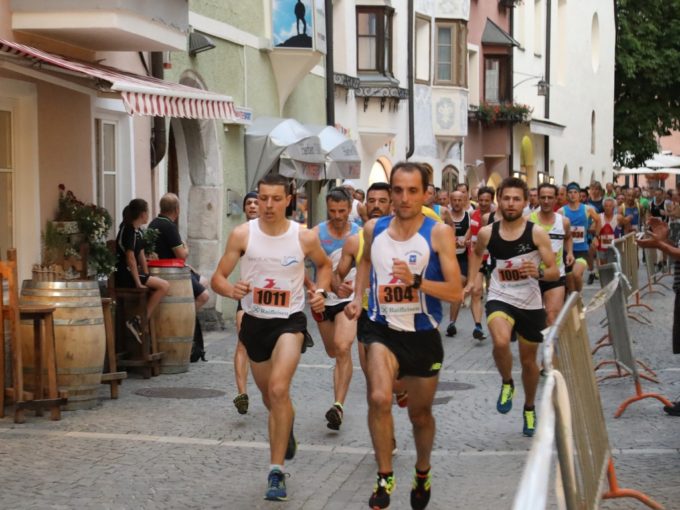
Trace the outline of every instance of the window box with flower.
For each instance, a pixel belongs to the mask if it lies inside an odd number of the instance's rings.
[[[530,106],[518,103],[489,103],[483,102],[477,108],[470,107],[468,114],[470,120],[475,120],[480,122],[487,127],[498,123],[528,123],[531,119],[531,114],[533,110]]]

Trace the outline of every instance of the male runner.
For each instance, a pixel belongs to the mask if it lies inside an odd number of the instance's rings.
[[[456,191],[451,194],[452,217],[454,225],[456,238],[456,255],[461,274],[462,285],[465,286],[467,282],[468,262],[468,249],[470,242],[470,214],[465,208],[465,197],[461,191]],[[456,335],[457,329],[455,324],[462,302],[459,301],[451,303],[450,310],[450,321],[445,334],[450,337]]]
[[[305,303],[304,281],[305,271],[304,259],[308,256],[317,267],[317,290],[308,292],[311,310],[318,313],[323,311],[325,289],[330,288],[331,262],[325,254],[315,233],[286,218],[284,213],[292,198],[287,178],[277,174],[269,174],[258,182],[258,198],[259,218],[238,226],[230,234],[225,251],[211,282],[213,290],[221,295],[241,301],[244,312],[239,339],[245,345],[251,364],[252,373],[269,413],[270,468],[265,499],[278,501],[288,499],[283,469],[284,459],[292,459],[297,448],[293,432],[294,412],[289,392],[292,379],[308,336],[306,318],[303,312]],[[227,280],[241,259],[241,278],[234,285]]]
[[[539,210],[540,207],[538,195],[538,189],[533,187],[529,189],[529,200],[527,204],[524,209],[523,214],[526,215],[530,214],[531,212]]]
[[[624,194],[624,216],[623,220],[624,226],[624,233],[635,232],[641,232],[641,227],[645,222],[645,215],[643,210],[635,198],[635,191],[631,188],[626,188]]]
[[[450,208],[450,203],[449,192],[446,190],[442,190],[440,189],[437,193],[437,202],[440,206],[451,209]]]
[[[437,196],[436,189],[434,185],[430,183],[427,188],[425,202],[425,206],[433,210],[440,219],[448,225],[452,225],[452,221],[450,212],[448,208],[442,205],[438,204],[435,200]]]
[[[559,186],[558,191],[557,202],[555,210],[556,212],[563,207],[568,203],[567,194],[567,189],[566,185],[563,185]]]
[[[342,311],[352,297],[351,293],[342,299],[332,290],[326,299],[323,320],[317,323],[328,356],[335,359],[333,378],[334,384],[334,403],[326,413],[327,427],[332,430],[339,430],[343,420],[344,404],[351,380],[353,368],[351,356],[351,347],[356,334],[356,322],[348,319]],[[334,272],[340,260],[343,246],[348,237],[359,232],[359,226],[355,223],[348,221],[352,205],[352,198],[345,189],[337,187],[330,190],[326,197],[328,219],[313,228],[320,240],[322,247],[331,260]],[[353,289],[354,271],[350,271],[344,282],[334,282],[333,288],[337,289],[344,285],[349,290]]]
[[[600,227],[600,220],[599,216],[594,209],[585,205],[580,202],[580,188],[579,184],[575,182],[571,182],[567,187],[568,203],[559,211],[570,221],[571,227],[571,235],[573,240],[574,264],[566,267],[567,277],[567,285],[569,290],[580,292],[583,286],[583,275],[589,264],[590,257],[586,234],[589,229],[589,220],[592,220],[592,229],[596,237],[599,233]]]
[[[471,310],[475,326],[472,337],[480,341],[486,338],[481,323],[483,310],[482,309],[483,287],[484,279],[489,273],[491,269],[488,260],[488,253],[485,253],[481,266],[475,272],[471,272],[468,259],[468,275],[467,284],[473,284],[473,289],[471,295]],[[485,186],[479,189],[477,197],[478,207],[470,216],[470,252],[474,250],[477,239],[478,233],[485,224],[483,219],[491,213],[491,206],[493,202],[495,193],[493,188]]]
[[[606,263],[606,256],[608,248],[612,245],[614,240],[621,237],[623,221],[623,216],[615,212],[616,200],[610,197],[603,198],[603,211],[600,215],[601,228],[595,244],[597,251],[597,258],[599,266]]]
[[[238,340],[234,354],[234,374],[238,392],[233,402],[239,414],[247,414],[249,403],[249,398],[247,391],[248,357],[244,344]],[[257,192],[250,192],[245,195],[243,203],[243,210],[248,221],[258,218],[259,212],[257,196]],[[236,314],[236,321],[237,337],[240,332],[242,319],[244,314],[240,301],[239,301]]]
[[[443,360],[443,350],[438,328],[442,316],[441,299],[451,302],[461,299],[460,275],[455,255],[455,239],[452,228],[424,216],[421,211],[427,189],[428,175],[424,167],[413,163],[399,163],[393,168],[390,178],[395,215],[369,221],[364,230],[365,242],[364,251],[358,271],[354,300],[344,309],[349,318],[358,319],[362,308],[361,301],[370,274],[369,319],[364,336],[367,347],[368,422],[378,466],[377,480],[368,505],[374,509],[388,508],[395,485],[392,463],[392,438],[386,431],[394,429],[391,411],[394,378],[403,378],[409,396],[408,409],[414,436],[417,455],[414,480],[411,492],[411,507],[420,510],[427,506],[431,494],[430,460],[435,430],[432,405]]]
[[[557,186],[547,183],[542,183],[538,188],[540,209],[531,213],[527,219],[533,223],[541,227],[548,233],[559,272],[559,279],[555,281],[549,281],[539,280],[539,284],[546,314],[547,326],[553,325],[560,310],[564,304],[565,299],[566,281],[565,265],[573,265],[574,259],[571,234],[571,226],[569,220],[561,214],[553,212],[557,197]]]
[[[503,180],[499,188],[501,219],[482,228],[469,262],[471,274],[479,270],[485,248],[497,262],[492,272],[486,309],[488,326],[494,342],[493,354],[496,365],[502,378],[502,385],[496,408],[503,415],[511,410],[514,391],[514,383],[512,377],[512,354],[510,348],[512,332],[517,334],[525,399],[523,418],[523,435],[530,437],[534,435],[536,423],[534,402],[539,376],[536,354],[543,337],[541,332],[546,326],[546,316],[543,308],[538,280],[555,281],[559,276],[549,237],[544,229],[527,220],[522,214],[528,195],[527,184],[520,179],[512,177]],[[468,283],[464,292],[470,293],[474,284]]]
[[[462,192],[464,196],[465,200],[464,209],[470,213],[471,213],[475,210],[475,206],[471,203],[470,198],[470,193],[467,184],[463,183],[459,183],[456,187],[456,190]]]

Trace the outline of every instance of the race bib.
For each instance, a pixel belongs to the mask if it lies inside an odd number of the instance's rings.
[[[409,315],[421,313],[420,295],[419,291],[403,284],[387,284],[378,286],[378,300],[381,310],[384,315]]]
[[[613,235],[601,235],[600,238],[600,243],[602,247],[608,247],[613,243],[614,237]]]
[[[571,231],[572,236],[574,240],[574,242],[583,242],[585,238],[585,227],[583,226],[572,226]]]
[[[286,318],[290,316],[291,300],[291,294],[290,285],[287,280],[279,280],[271,278],[260,278],[255,284],[252,290],[253,307],[252,312],[274,318]]]

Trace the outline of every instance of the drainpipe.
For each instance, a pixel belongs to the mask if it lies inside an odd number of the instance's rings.
[[[335,125],[334,90],[334,64],[333,60],[334,56],[333,45],[333,4],[332,0],[325,0],[325,11],[326,47],[326,109],[327,125],[331,126]]]
[[[408,15],[407,56],[407,70],[408,92],[409,136],[409,144],[405,159],[407,160],[413,155],[415,148],[414,119],[414,39],[414,0],[408,0]]]
[[[151,169],[155,168],[164,157],[167,149],[167,143],[165,117],[154,117],[152,126],[151,137]],[[151,52],[151,75],[162,80],[164,76],[163,67],[163,59],[162,52]]]
[[[510,123],[508,128],[509,132],[509,140],[510,148],[509,152],[508,177],[512,177],[514,170],[514,124]],[[510,86],[512,87],[514,80],[513,75],[514,77],[514,46],[511,46],[509,58],[510,62],[510,70],[511,82]],[[509,9],[509,25],[510,33],[514,38],[514,9]],[[513,95],[511,88],[511,100],[515,101]],[[489,175],[489,171],[487,168],[487,179]]]
[[[545,53],[546,57],[545,64],[545,80],[549,85],[551,82],[551,36],[552,2],[548,1],[546,4],[546,30]],[[544,143],[544,175],[549,175],[550,169],[550,137],[546,135]],[[546,120],[549,119],[550,113],[550,85],[546,89],[546,94],[544,100],[544,112]]]

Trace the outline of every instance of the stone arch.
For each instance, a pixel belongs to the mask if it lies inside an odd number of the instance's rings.
[[[189,262],[203,276],[213,274],[220,256],[220,239],[224,206],[223,190],[223,170],[216,121],[212,120],[185,119],[173,118],[170,123],[170,134],[173,139],[174,154],[169,154],[170,159],[175,158],[177,175],[177,193],[180,199],[180,214],[179,223],[181,236],[187,243],[189,250]],[[179,83],[204,90],[208,90],[201,77],[193,71],[188,70],[182,73]],[[214,307],[214,295],[207,306]]]
[[[568,166],[568,165],[565,164],[563,169],[562,180],[561,184],[565,185],[569,183],[570,181]]]
[[[392,168],[392,163],[387,157],[383,156],[379,156],[373,164],[370,171],[369,175],[368,184],[369,188],[373,183],[380,182],[389,182]]]
[[[456,186],[459,181],[459,171],[455,166],[451,165],[447,165],[442,171],[441,189],[450,192],[455,191]]]

